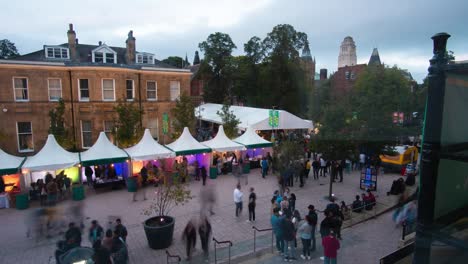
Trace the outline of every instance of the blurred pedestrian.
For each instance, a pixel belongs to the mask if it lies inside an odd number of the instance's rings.
[[[296,236],[295,234],[294,225],[291,220],[291,216],[290,215],[286,215],[285,219],[284,219],[282,227],[283,231],[284,246],[285,254],[285,261],[291,261],[296,259],[295,257],[295,253],[294,240]]]
[[[115,230],[123,240],[125,242],[126,242],[126,238],[128,234],[127,229],[122,223],[121,219],[119,217],[117,220],[116,218],[116,223]]]
[[[107,248],[110,252],[112,248],[113,238],[113,233],[111,229],[107,229],[105,235],[105,236],[102,242],[102,246],[106,248]]]
[[[88,236],[89,240],[91,243],[93,245],[95,241],[104,239],[103,238],[104,232],[102,227],[99,224],[97,220],[93,220],[91,223],[91,227],[90,227]]]
[[[307,258],[309,261],[311,258],[311,254],[310,256],[311,250],[311,244],[312,234],[313,227],[311,219],[307,214],[304,219],[306,220],[301,221],[298,228],[298,232],[299,236],[301,239],[303,247],[303,254],[301,254],[301,258],[305,260]]]
[[[273,232],[275,236],[276,242],[276,247],[280,255],[284,255],[285,254],[284,250],[285,250],[283,235],[283,228],[282,228],[284,217],[279,214],[280,209],[278,208],[274,208],[273,211],[273,215],[271,216],[271,220],[270,220]]]
[[[335,234],[333,231],[329,231],[331,232],[326,236],[322,238],[322,243],[324,250],[324,264],[336,264],[337,262],[337,252],[340,247],[340,243],[338,239],[336,239]]]
[[[206,216],[202,216],[198,230],[201,242],[201,245],[205,256],[208,256],[209,252],[209,239],[211,235],[212,229],[211,225],[207,217]]]
[[[186,250],[187,260],[191,260],[193,249],[195,248],[196,244],[196,229],[195,224],[193,220],[189,220],[183,232],[182,239],[186,244]]]
[[[204,187],[206,185],[207,171],[205,167],[206,166],[202,166],[200,170],[202,179],[202,183]]]
[[[313,205],[309,205],[308,207],[309,213],[308,211],[308,216],[310,220],[310,223],[312,227],[311,236],[312,242],[311,240],[312,246],[311,250],[314,251],[316,250],[316,243],[315,234],[318,221],[318,217],[314,207]]]
[[[255,215],[256,199],[256,195],[252,186],[250,189],[249,201],[248,205],[249,215],[249,220],[247,221],[255,221]]]

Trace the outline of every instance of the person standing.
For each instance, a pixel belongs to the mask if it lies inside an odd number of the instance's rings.
[[[125,243],[126,239],[127,235],[128,235],[127,228],[122,224],[121,219],[116,219],[116,223],[115,230],[123,240]]]
[[[196,181],[200,181],[200,170],[198,161],[195,159],[193,163],[193,165],[195,172],[195,179]]]
[[[187,260],[191,260],[192,252],[196,245],[196,229],[192,219],[187,224],[183,232],[182,240],[186,242],[186,248]]]
[[[311,162],[309,158],[306,162],[306,172],[305,176],[308,180],[308,178],[311,168]]]
[[[202,183],[204,187],[206,184],[207,172],[205,167],[203,165],[200,170],[202,179]]]
[[[249,201],[248,205],[249,215],[249,220],[247,221],[255,221],[255,213],[256,199],[256,195],[252,186],[250,189]]]
[[[363,153],[362,152],[359,156],[359,167],[360,165],[359,169],[361,170],[365,167],[366,159],[366,155]]]
[[[327,163],[323,157],[320,157],[320,170],[321,176],[326,177],[326,176],[327,170],[326,172]]]
[[[305,260],[307,258],[309,261],[311,258],[310,254],[311,250],[310,251],[311,243],[313,226],[312,225],[311,218],[307,214],[304,221],[300,222],[298,230],[298,233],[301,239],[303,247],[303,254],[301,254],[301,258]]]
[[[88,186],[92,186],[93,182],[92,178],[93,172],[92,168],[90,166],[86,166],[85,169],[85,175],[87,180],[87,184]]]
[[[340,247],[340,243],[338,239],[337,240],[333,231],[329,231],[331,232],[326,236],[322,238],[322,243],[324,250],[324,264],[337,264],[337,252]]]
[[[209,252],[209,239],[211,234],[212,228],[210,223],[207,217],[205,216],[204,215],[200,221],[200,225],[198,229],[199,234],[201,242],[201,245],[205,256],[208,256]]]
[[[285,219],[284,219],[282,227],[283,231],[284,246],[285,254],[285,261],[288,261],[295,260],[295,249],[294,244],[295,234],[294,225],[291,220],[291,216],[290,215],[286,215]]]
[[[235,212],[236,217],[240,216],[239,215],[242,211],[242,200],[243,194],[241,191],[241,187],[238,183],[233,193],[233,196],[236,207],[236,211]]]
[[[316,214],[315,209],[313,205],[309,205],[308,208],[309,211],[308,216],[310,220],[310,223],[312,227],[311,234],[311,240],[312,246],[311,250],[314,251],[316,250],[316,242],[315,235],[318,219],[317,212]]]
[[[314,159],[313,163],[312,161],[313,172],[314,180],[318,180],[319,179],[320,163],[317,159]]]
[[[93,220],[91,224],[91,226],[89,230],[89,234],[88,237],[92,245],[94,245],[95,242],[99,240],[100,242],[103,238],[103,229],[99,224],[97,220]]]
[[[265,178],[266,174],[267,176],[268,166],[268,162],[266,158],[264,156],[261,161],[261,162],[260,166],[261,164],[262,174],[262,178]]]
[[[285,250],[284,245],[283,234],[282,223],[284,219],[284,216],[280,216],[279,211],[281,210],[278,208],[274,208],[273,210],[273,214],[271,217],[271,223],[273,231],[275,235],[276,241],[276,247],[279,253],[279,254],[283,255],[285,253],[284,250]]]

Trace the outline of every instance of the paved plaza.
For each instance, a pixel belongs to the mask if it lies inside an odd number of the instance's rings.
[[[208,184],[215,188],[217,195],[217,203],[215,207],[215,215],[210,218],[213,229],[213,236],[219,240],[231,240],[234,245],[232,249],[233,255],[244,255],[253,250],[253,225],[259,228],[269,228],[272,191],[278,189],[276,176],[268,175],[266,179],[261,179],[260,172],[257,168],[248,175],[248,185],[244,185],[245,181],[241,180],[244,197],[244,210],[241,216],[236,219],[232,193],[237,181],[233,175],[222,175],[214,180],[208,180]],[[86,219],[86,229],[83,236],[83,246],[90,246],[87,236],[87,229],[93,219],[98,220],[105,229],[108,225],[108,220],[119,216],[128,229],[129,234],[127,239],[131,263],[166,263],[165,250],[153,250],[148,247],[142,224],[147,217],[142,214],[143,208],[147,207],[155,189],[150,187],[146,189],[148,200],[132,202],[132,194],[123,189],[96,193],[91,189],[87,189],[86,198],[83,202]],[[0,258],[3,263],[48,263],[53,256],[57,241],[63,237],[58,235],[48,239],[37,240],[26,237],[27,217],[34,210],[30,209],[25,210],[7,209],[0,210],[0,233],[2,237],[0,244]],[[401,229],[396,230],[387,213],[375,220],[371,220],[344,230],[342,248],[340,252],[340,259],[344,254],[350,258],[340,263],[375,263],[379,257],[396,249]],[[182,231],[189,219],[198,217],[200,209],[199,194],[203,187],[199,181],[191,181],[190,188],[194,197],[188,204],[174,208],[170,214],[176,218],[173,244],[168,250],[173,254],[181,255],[185,260],[185,248],[181,239]],[[329,202],[324,198],[328,193],[328,177],[314,180],[310,176],[304,187],[300,189],[298,182],[290,190],[297,195],[296,208],[304,215],[307,211],[307,205],[314,204],[317,209],[323,210]],[[359,172],[354,171],[350,174],[344,174],[344,183],[335,183],[333,189],[339,201],[344,200],[347,204],[353,201],[355,195],[363,192],[359,187]],[[378,201],[377,211],[369,214],[382,212],[396,203],[397,196],[387,196],[386,193],[390,188],[392,181],[398,178],[398,174],[385,174],[378,177],[378,189],[375,193]],[[254,224],[247,222],[248,216],[247,203],[248,191],[250,187],[254,187],[257,195],[256,221]],[[259,234],[258,247],[266,247],[271,239],[271,233]],[[205,262],[202,256],[201,246],[198,239],[196,249],[192,263]],[[66,201],[59,204],[58,209],[63,211],[75,201]],[[219,259],[227,257],[227,250],[220,250]],[[263,260],[270,261],[277,256],[265,255]],[[372,261],[360,258],[369,254],[373,256]],[[210,252],[210,258],[207,262],[214,262],[213,252]],[[65,212],[63,215],[66,221],[72,220]],[[376,246],[378,241],[378,250],[365,250]],[[31,208],[38,207],[37,202],[33,202]],[[323,218],[323,214],[319,214],[319,222]]]

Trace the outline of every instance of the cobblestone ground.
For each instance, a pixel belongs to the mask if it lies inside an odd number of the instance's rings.
[[[127,239],[130,255],[130,263],[166,263],[165,250],[153,250],[148,247],[142,224],[147,217],[142,214],[143,208],[147,207],[154,193],[154,188],[146,188],[148,200],[132,202],[132,194],[124,190],[107,191],[96,193],[91,189],[86,190],[86,198],[83,202],[86,219],[86,231],[93,219],[98,220],[105,229],[109,219],[120,217],[128,229],[129,235]],[[38,240],[26,237],[27,217],[38,206],[34,201],[29,209],[20,211],[15,209],[0,209],[0,233],[2,237],[0,244],[0,255],[1,263],[47,263],[52,258],[56,243],[62,236],[57,234],[50,238],[42,238]],[[220,240],[231,240],[235,246],[243,246],[247,248],[238,247],[238,251],[252,251],[251,243],[253,236],[252,223],[246,222],[248,215],[246,202],[241,217],[235,218],[234,206],[232,194],[237,181],[232,175],[223,175],[214,180],[209,180],[208,184],[214,187],[218,197],[214,216],[210,218],[213,228],[213,236]],[[257,203],[255,226],[259,228],[269,228],[270,208],[270,201],[273,191],[277,189],[276,177],[269,175],[266,179],[262,179],[259,170],[255,168],[248,176],[248,185],[242,180],[242,190],[247,199],[249,187],[254,187],[258,198]],[[173,209],[171,213],[176,219],[173,244],[168,250],[173,254],[184,256],[185,251],[181,238],[181,232],[188,220],[199,215],[200,205],[198,197],[200,192],[204,188],[199,181],[191,181],[190,188],[195,197],[188,203]],[[296,208],[303,214],[307,212],[307,204],[314,204],[317,209],[324,209],[328,201],[324,198],[328,193],[328,177],[314,180],[309,177],[304,188],[299,188],[297,183],[291,189],[297,196]],[[334,183],[333,191],[338,199],[348,203],[352,201],[354,196],[362,192],[359,188],[359,173],[355,171],[350,174],[345,174],[344,183]],[[385,195],[392,183],[400,175],[394,174],[385,174],[378,177],[377,201],[381,203],[377,208],[381,211],[396,203],[397,197]],[[70,215],[64,213],[69,206],[76,202],[66,201],[59,204],[57,209],[62,211],[61,216],[65,224],[72,219]],[[385,223],[375,228],[393,232],[395,228],[389,223]],[[90,246],[85,232],[83,239],[83,246]],[[344,240],[344,247],[351,248],[355,244]],[[378,233],[368,232],[379,238],[386,240],[385,236]],[[198,240],[195,255],[201,255],[201,250]],[[356,234],[353,241],[360,241],[360,235]],[[389,239],[390,243],[397,245],[395,239]],[[201,258],[194,258],[194,263],[198,263]],[[366,255],[368,252],[360,252],[359,255]],[[210,263],[213,259],[213,254],[210,254]]]

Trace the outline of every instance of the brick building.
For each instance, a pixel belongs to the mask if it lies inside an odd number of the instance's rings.
[[[170,109],[175,106],[175,100],[183,93],[190,94],[190,70],[178,69],[156,60],[154,54],[136,51],[135,39],[132,31],[129,32],[125,47],[111,47],[101,42],[97,45],[79,44],[72,24],[70,24],[67,43],[58,45],[45,45],[43,49],[8,60],[0,60],[0,131],[4,138],[0,143],[0,148],[9,153],[18,155],[33,154],[41,149],[47,137],[50,121],[48,112],[55,107],[61,97],[65,103],[65,124],[72,133],[77,148],[85,149],[93,145],[100,131],[111,131],[116,114],[113,108],[119,101],[133,102],[144,111],[142,118],[142,126],[150,129],[154,138],[158,138],[162,132],[162,113],[170,113]]]

